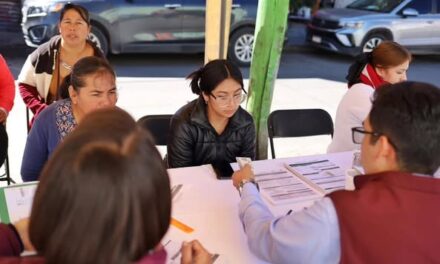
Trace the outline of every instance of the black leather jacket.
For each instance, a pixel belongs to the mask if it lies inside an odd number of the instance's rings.
[[[203,99],[199,98],[189,103],[178,110],[172,118],[167,150],[168,154],[168,165],[170,168],[202,165],[225,161],[228,162],[235,162],[235,157],[249,157],[255,160],[256,140],[255,127],[251,115],[240,107],[235,114],[231,117],[227,126],[222,134],[218,135],[216,131],[209,122],[206,113],[206,107]]]

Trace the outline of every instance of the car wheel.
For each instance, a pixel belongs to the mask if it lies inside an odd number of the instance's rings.
[[[362,52],[370,52],[382,42],[387,39],[384,35],[380,34],[373,34],[368,36],[367,36],[362,45]]]
[[[228,55],[229,59],[235,63],[240,66],[249,66],[251,62],[252,58],[252,52],[254,40],[254,28],[243,28],[236,31],[231,35],[230,40],[228,51]]]
[[[100,48],[104,55],[106,56],[108,52],[108,41],[104,34],[102,33],[100,29],[93,25],[91,31],[89,35],[89,39],[96,44],[98,48]]]

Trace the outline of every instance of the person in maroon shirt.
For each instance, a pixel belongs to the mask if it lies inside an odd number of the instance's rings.
[[[8,115],[11,110],[13,106],[15,94],[15,85],[14,78],[8,67],[6,62],[0,53],[0,165],[1,167],[6,157],[8,144],[8,139],[6,131],[5,125]]]
[[[45,166],[34,198],[28,233],[25,219],[14,226],[0,225],[0,255],[14,257],[7,259],[0,259],[0,263],[101,263],[105,264],[136,263],[142,264],[153,263],[166,263],[166,253],[160,242],[169,228],[171,216],[171,202],[170,181],[165,167],[149,133],[139,128],[131,116],[123,110],[106,108],[92,113],[86,117],[58,148]],[[182,246],[182,263],[211,263],[211,256],[196,240]],[[36,257],[18,258],[19,253],[24,249],[33,249],[38,253]]]

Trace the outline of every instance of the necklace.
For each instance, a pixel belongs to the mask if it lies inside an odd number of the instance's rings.
[[[66,70],[71,71],[73,66],[68,64],[65,62],[61,60],[60,63]]]
[[[71,65],[65,62],[64,60],[60,59],[60,65],[65,69],[70,72],[72,70],[73,66],[74,65]],[[84,57],[82,56],[87,50],[87,43],[82,50],[77,54],[78,59],[79,58]],[[61,49],[62,50],[63,50],[62,46]],[[64,54],[64,51],[63,52]]]

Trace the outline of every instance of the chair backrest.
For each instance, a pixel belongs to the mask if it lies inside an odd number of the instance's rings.
[[[6,130],[6,127],[2,124],[0,124],[0,167],[4,167],[4,173],[0,174],[0,181],[6,181],[9,186],[12,183],[16,183],[12,179],[10,175],[9,165],[8,150],[8,138]]]
[[[327,134],[333,136],[333,122],[331,117],[325,110],[319,109],[291,109],[289,110],[277,110],[271,113],[268,118],[268,132],[272,156],[273,159],[275,156],[273,138],[286,137],[298,137],[319,135],[323,135]]]
[[[172,115],[146,115],[137,121],[140,126],[147,129],[152,135],[155,141],[156,146],[157,145],[167,145],[167,141],[168,133],[170,127],[170,123]]]

